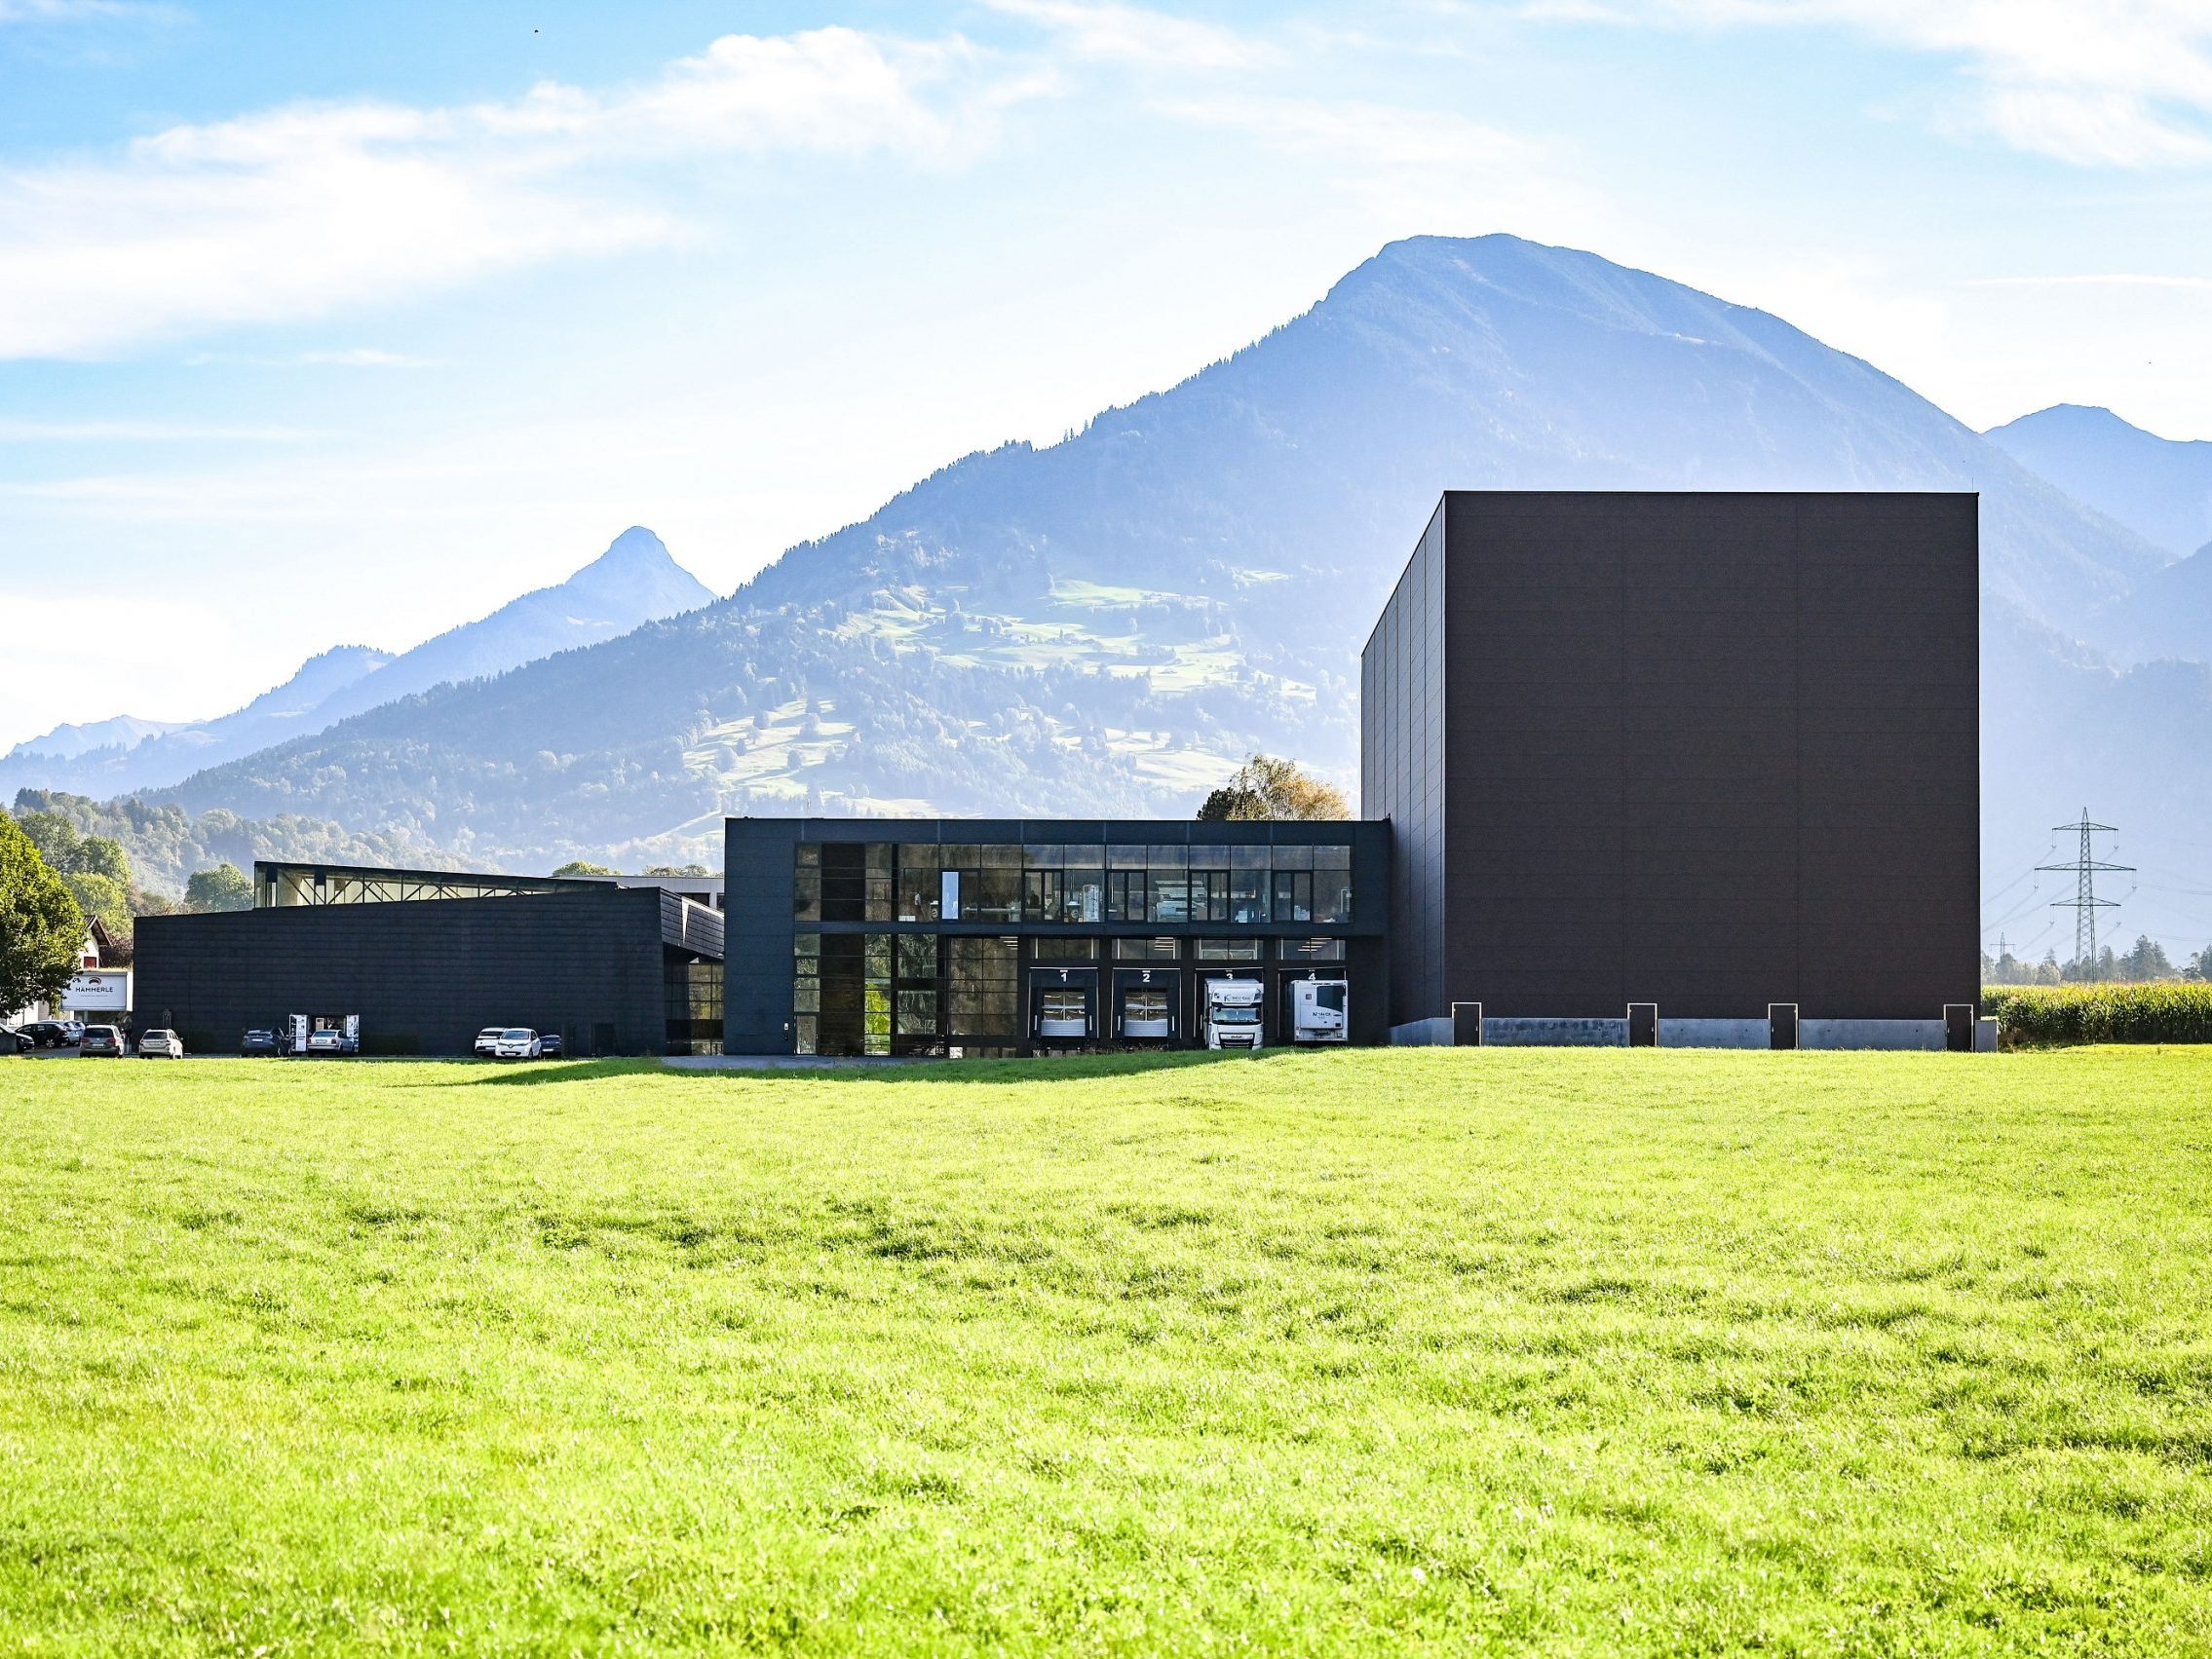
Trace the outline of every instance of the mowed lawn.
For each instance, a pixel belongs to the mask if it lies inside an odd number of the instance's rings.
[[[1410,1050],[1165,1063],[1066,1062],[745,1076],[616,1065],[0,1062],[0,1652],[1332,1651],[2176,1653],[2212,1651],[2212,1050],[2108,1048],[1988,1057]]]

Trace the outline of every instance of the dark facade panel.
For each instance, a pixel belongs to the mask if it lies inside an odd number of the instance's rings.
[[[197,1053],[235,1050],[243,1030],[274,1027],[288,1014],[361,1015],[364,1049],[370,1053],[469,1054],[479,1028],[511,1024],[562,1033],[571,1053],[660,1054],[667,1042],[667,961],[677,952],[666,941],[662,895],[656,888],[601,888],[537,895],[262,909],[232,913],[146,917],[137,925],[136,998],[140,1024],[172,1024]]]
[[[1394,974],[1393,1023],[1444,1015],[1453,1001],[1481,1001],[1489,1015],[1621,1016],[1629,1001],[1658,1001],[1661,1017],[1760,1016],[1767,1002],[1799,1002],[1806,1017],[1937,1017],[1944,1002],[1974,1000],[1978,956],[1978,505],[1971,495],[1465,492],[1445,496],[1374,633],[1363,661],[1363,812],[1393,822],[1396,925],[1443,947],[1432,971]],[[1408,939],[1392,939],[1394,961],[1419,960]]]

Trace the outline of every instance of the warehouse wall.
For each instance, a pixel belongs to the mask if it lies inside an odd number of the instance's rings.
[[[1443,501],[1441,759],[1412,772],[1443,789],[1442,867],[1417,853],[1425,797],[1400,785],[1366,809],[1416,814],[1396,828],[1405,889],[1392,927],[1438,926],[1446,943],[1440,989],[1400,1001],[1399,1022],[1446,1013],[1450,999],[1480,1000],[1490,1016],[1621,1017],[1628,1001],[1656,1001],[1663,1018],[1757,1017],[1771,1001],[1797,1001],[1807,1018],[1930,1018],[1978,995],[1978,505],[1970,494],[1453,493]],[[1434,716],[1417,695],[1384,696],[1366,719],[1374,758],[1421,750],[1401,728]],[[1431,584],[1406,584],[1369,649],[1371,679],[1396,640],[1420,637]],[[1433,557],[1431,532],[1408,573]]]
[[[192,1053],[235,1052],[244,1029],[277,1027],[288,1013],[362,1015],[364,1050],[373,1053],[468,1054],[479,1028],[512,1024],[561,1033],[571,1054],[660,1054],[666,1037],[662,894],[655,888],[609,888],[557,894],[269,909],[220,914],[141,918],[137,925],[138,1024],[173,1023]]]

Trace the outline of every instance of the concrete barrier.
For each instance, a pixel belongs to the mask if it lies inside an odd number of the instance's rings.
[[[1946,1028],[1944,1020],[1859,1020],[1804,1018],[1799,1025],[1801,1049],[1852,1050],[1941,1051],[1946,1048]]]
[[[1766,1019],[1671,1019],[1662,1017],[1659,1023],[1659,1047],[1745,1049],[1766,1050],[1770,1048],[1770,1022]]]
[[[1628,1046],[1628,1021],[1624,1018],[1581,1018],[1501,1017],[1486,1016],[1484,1023],[1484,1043],[1493,1046]]]

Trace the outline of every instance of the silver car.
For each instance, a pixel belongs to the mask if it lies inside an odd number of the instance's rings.
[[[143,1059],[159,1058],[179,1059],[184,1057],[184,1046],[176,1033],[164,1029],[146,1031],[139,1038],[137,1045],[138,1056]]]

